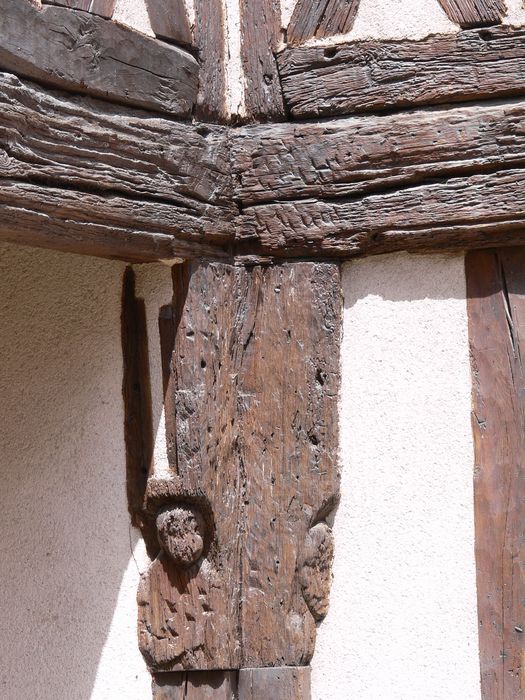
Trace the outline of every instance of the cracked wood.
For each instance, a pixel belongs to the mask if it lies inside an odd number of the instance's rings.
[[[473,404],[472,419],[475,453],[475,475],[474,484],[478,607],[482,693],[483,700],[513,700],[522,696],[524,680],[525,626],[523,601],[525,596],[525,556],[523,547],[525,514],[524,484],[525,480],[525,435],[523,429],[525,417],[525,377],[522,364],[521,345],[525,330],[525,248],[470,252],[466,258],[469,330],[473,384]]]
[[[108,19],[112,17],[116,4],[116,0],[42,0],[42,4],[51,4],[58,5],[74,9],[82,10],[96,14]]]
[[[172,474],[164,478],[150,478],[147,489],[148,513],[161,515],[161,551],[142,579],[139,595],[139,633],[141,649],[152,671],[227,669],[255,666],[307,665],[313,653],[317,621],[327,613],[333,537],[327,522],[337,504],[339,485],[337,420],[341,310],[339,267],[333,263],[303,263],[245,268],[216,263],[195,263],[177,278],[174,300],[179,298],[174,351],[171,365],[169,414],[167,418],[168,452]],[[181,523],[195,521],[195,511],[200,511],[203,523],[181,532]],[[166,532],[165,512],[173,512],[177,525]],[[192,556],[182,563],[179,554],[189,541]],[[196,526],[202,534],[202,553],[194,546]],[[166,544],[171,537],[177,557]],[[191,515],[179,518],[180,509]]]
[[[387,41],[359,41],[324,47],[319,46],[290,48],[279,54],[278,61],[285,104],[293,119],[347,114],[452,102],[475,100],[524,94],[523,75],[525,68],[525,30],[502,26],[469,30],[448,36],[433,36],[420,41],[399,40]]]
[[[92,14],[63,7],[47,5],[39,9],[28,0],[0,0],[0,68],[54,86],[156,111],[167,112],[174,116],[189,118],[197,97],[198,85],[198,62],[187,52]]]
[[[3,217],[0,226],[0,238],[24,243],[139,261],[207,254],[232,239],[231,222],[236,210],[230,200],[229,157],[224,130],[220,127],[181,124],[88,98],[73,97],[41,88],[8,74],[0,74],[0,180],[3,184],[0,197],[10,216]]]

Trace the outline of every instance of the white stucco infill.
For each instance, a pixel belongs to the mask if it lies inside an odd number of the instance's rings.
[[[330,610],[320,627],[313,665],[313,699],[323,700],[480,700],[474,545],[473,490],[473,449],[470,419],[471,391],[463,256],[395,254],[344,264],[343,280],[344,302],[341,415],[342,500],[335,519],[335,558]]]

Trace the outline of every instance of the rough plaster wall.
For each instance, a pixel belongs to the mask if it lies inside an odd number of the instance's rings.
[[[136,633],[138,570],[148,563],[138,533],[130,528],[126,500],[120,326],[120,302],[124,264],[3,244],[0,248],[0,472],[2,481],[0,517],[0,556],[2,581],[0,603],[0,697],[7,699],[67,700],[143,700],[150,696],[150,678],[137,646]],[[156,345],[157,302],[170,297],[169,272],[158,266],[138,269],[138,286],[146,296],[152,345]],[[154,415],[159,418],[162,393],[154,381]],[[159,360],[156,347],[150,352],[153,370],[158,371]]]
[[[344,37],[349,40],[368,39],[421,39],[432,34],[445,34],[459,31],[459,27],[448,19],[438,0],[384,0],[380,3],[375,0],[361,0],[353,29]],[[525,11],[522,0],[506,0],[507,10],[506,23],[518,26],[525,24]],[[287,27],[297,0],[281,0],[282,16],[282,26]],[[342,36],[336,38],[307,42],[327,44],[341,42]]]
[[[313,665],[313,698],[317,700],[480,700],[473,520],[473,451],[470,418],[470,378],[463,256],[412,256],[400,254],[371,258],[344,265],[343,280],[345,305],[342,368],[341,432],[343,473],[342,501],[335,519],[336,550],[330,612],[320,627]]]

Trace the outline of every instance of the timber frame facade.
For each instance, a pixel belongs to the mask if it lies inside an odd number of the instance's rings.
[[[316,624],[327,612],[333,544],[329,522],[339,498],[338,411],[341,302],[340,263],[353,257],[391,252],[499,248],[499,252],[470,253],[470,260],[491,267],[498,294],[507,288],[500,267],[513,266],[503,248],[525,244],[525,30],[502,26],[503,0],[439,0],[446,13],[463,28],[457,34],[414,41],[336,42],[352,26],[359,0],[298,1],[282,44],[279,3],[275,0],[246,0],[241,3],[241,56],[246,85],[246,117],[232,124],[226,103],[223,0],[195,0],[196,20],[191,28],[183,0],[146,0],[155,39],[112,22],[115,1],[105,0],[51,0],[40,7],[27,0],[0,0],[0,239],[21,244],[136,262],[170,261],[173,265],[174,302],[160,311],[168,453],[172,475],[159,481],[151,471],[152,442],[144,310],[135,295],[132,269],[125,275],[123,299],[124,385],[129,506],[133,523],[141,528],[153,561],[139,590],[139,645],[154,676],[154,698],[305,700],[310,697],[308,667],[314,649]],[[479,601],[483,690],[486,700],[521,698],[509,683],[505,658],[523,659],[523,638],[492,622],[492,591],[484,573],[495,557],[480,545]],[[509,573],[515,596],[525,596],[524,572]],[[481,366],[484,358],[481,339],[472,346]],[[477,458],[483,460],[488,441],[477,440]],[[486,283],[477,279],[470,271],[471,289]],[[486,536],[479,515],[479,543]],[[489,292],[476,288],[479,303]]]

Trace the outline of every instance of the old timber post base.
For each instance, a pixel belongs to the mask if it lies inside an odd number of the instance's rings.
[[[268,698],[288,700],[309,698],[309,663],[314,651],[316,624],[327,612],[333,550],[330,517],[337,504],[339,487],[338,444],[339,341],[341,316],[339,265],[328,262],[303,262],[247,267],[215,262],[200,262],[174,266],[173,325],[160,323],[164,346],[172,344],[172,352],[167,354],[165,411],[169,477],[148,476],[143,520],[157,529],[157,553],[141,582],[139,593],[139,646],[154,676],[154,698]]]

